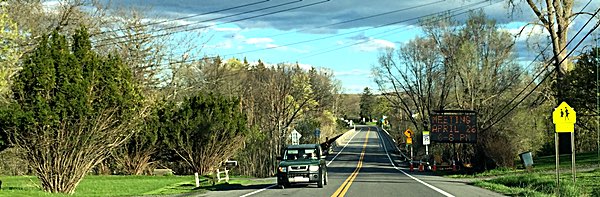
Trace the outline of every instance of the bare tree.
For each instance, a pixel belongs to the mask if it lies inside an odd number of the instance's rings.
[[[504,138],[508,142],[513,139],[508,137],[506,129],[495,128],[485,131],[482,130],[496,120],[495,114],[503,108],[498,102],[510,99],[512,92],[522,85],[520,82],[522,78],[519,66],[514,61],[512,54],[514,43],[512,36],[508,33],[498,30],[494,21],[487,19],[482,12],[473,12],[467,20],[465,26],[460,27],[447,24],[456,24],[452,21],[436,20],[442,25],[427,24],[424,28],[427,36],[420,38],[416,38],[400,48],[396,54],[390,49],[380,56],[380,66],[376,68],[377,82],[384,93],[395,107],[402,109],[405,116],[411,122],[415,129],[420,130],[425,126],[422,122],[429,118],[432,110],[437,109],[458,109],[473,110],[478,112],[479,138],[478,144],[486,150],[496,150],[501,143],[494,144]],[[502,165],[511,165],[512,162],[506,163],[516,150],[512,150],[508,152],[490,152],[486,153]],[[472,149],[465,153],[465,157],[471,157],[474,153]]]
[[[519,0],[526,2],[528,6],[538,19],[533,25],[542,26],[550,35],[550,39],[552,43],[552,47],[553,57],[552,61],[558,73],[558,78],[562,78],[569,70],[569,65],[571,62],[567,57],[568,52],[567,45],[569,38],[569,28],[572,20],[578,15],[584,14],[593,15],[592,13],[580,12],[573,13],[573,8],[575,4],[575,0]],[[517,0],[509,0],[509,5],[514,8],[517,7]],[[567,60],[561,61],[566,58]]]

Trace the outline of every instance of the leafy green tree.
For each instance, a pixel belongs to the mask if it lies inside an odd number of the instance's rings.
[[[373,115],[378,121],[385,116],[390,116],[391,108],[391,104],[385,97],[381,96],[377,97],[376,98],[376,102],[374,106],[373,107]]]
[[[599,84],[596,80],[598,67],[600,62],[600,57],[597,55],[600,54],[600,48],[594,48],[584,53],[578,57],[574,69],[567,73],[561,82],[561,90],[566,95],[564,100],[578,112],[577,125],[578,127],[575,133],[577,141],[576,148],[580,151],[589,151],[596,150],[597,146],[596,138],[597,134],[596,127],[596,116],[599,112],[597,108],[597,102],[596,100],[598,95],[597,88]]]
[[[7,105],[11,99],[11,90],[10,88],[13,80],[13,76],[18,72],[18,62],[22,55],[23,51],[19,44],[24,38],[20,32],[16,22],[10,19],[5,7],[0,6],[0,26],[3,29],[0,33],[0,109],[0,120],[5,126],[0,128],[0,152],[7,148],[9,144],[8,137],[8,133],[5,131],[7,124],[10,124],[12,118],[7,110],[11,107]]]
[[[157,159],[156,157],[159,152],[160,145],[159,134],[161,123],[159,119],[159,111],[163,110],[164,101],[159,101],[152,104],[147,115],[143,120],[143,124],[136,128],[136,131],[131,138],[120,147],[114,150],[111,158],[116,164],[117,168],[112,170],[116,170],[124,174],[137,175],[150,174],[153,165]]]
[[[122,144],[131,134],[139,119],[143,116],[145,109],[140,106],[141,97],[137,86],[133,81],[130,69],[117,58],[98,56],[91,48],[91,43],[86,29],[80,28],[74,35],[70,48],[66,36],[60,34],[55,31],[49,36],[42,37],[36,49],[23,60],[23,68],[19,73],[12,89],[15,102],[9,112],[12,120],[11,126],[7,128],[14,145],[26,152],[26,156],[30,166],[36,173],[44,190],[53,193],[74,193],[76,187],[91,168],[107,157],[112,150]]]
[[[10,19],[10,18],[6,11],[6,8],[0,6],[0,26],[3,29],[0,33],[0,104],[8,102],[11,93],[10,88],[14,76],[18,70],[18,62],[24,52],[23,48],[18,45],[24,40],[24,36],[21,33],[17,25],[17,23]]]
[[[159,112],[160,120],[162,122],[161,131],[165,144],[187,163],[194,171],[200,174],[206,174],[219,167],[222,162],[231,157],[241,148],[248,130],[246,123],[246,116],[241,112],[241,108],[239,100],[211,94],[198,93],[197,95],[189,97],[178,103],[172,102],[165,109]]]
[[[527,131],[528,136],[521,130],[512,129],[523,123],[538,125],[543,120],[542,116],[525,116],[529,112],[534,111],[533,107],[524,106],[517,108],[500,121],[501,113],[509,113],[509,108],[503,108],[504,104],[509,102],[523,89],[530,79],[523,76],[523,72],[513,56],[514,38],[507,32],[500,29],[494,20],[489,19],[482,11],[471,12],[464,25],[445,15],[423,21],[423,29],[425,36],[416,38],[402,46],[397,51],[391,50],[384,52],[379,60],[380,65],[376,70],[376,81],[393,108],[401,110],[400,121],[410,121],[414,130],[421,131],[433,110],[463,109],[477,111],[479,129],[477,145],[473,146],[456,145],[464,150],[458,157],[462,160],[468,160],[480,164],[492,160],[494,165],[513,166],[514,155],[528,147],[534,150],[540,147],[530,146],[543,135],[543,130]],[[505,147],[516,140],[528,145]],[[447,144],[441,144],[438,150],[442,151],[449,150]],[[498,123],[492,127],[491,123]],[[516,136],[527,137],[522,139]]]
[[[375,102],[375,98],[368,87],[366,87],[363,92],[361,96],[360,105],[360,116],[367,119],[367,121],[371,121],[373,114],[373,109],[376,103]]]

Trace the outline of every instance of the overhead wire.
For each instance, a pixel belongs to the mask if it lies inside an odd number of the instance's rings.
[[[409,21],[416,20],[423,18],[437,15],[443,13],[448,12],[448,10],[444,10],[446,11],[437,12],[429,14],[423,16],[415,17],[408,19],[396,21],[384,24],[371,27],[365,29],[361,29],[344,33],[337,34],[313,39],[306,40],[280,45],[264,48],[251,50],[223,55],[226,56],[237,55],[241,54],[250,53],[267,50],[285,47],[311,42],[337,37],[370,30],[389,26],[407,22]],[[481,2],[485,2],[489,0],[485,0],[477,3],[469,4],[469,6],[480,4]],[[459,8],[455,8],[453,9],[457,9]]]
[[[547,74],[530,92],[522,98],[510,109],[505,113],[502,116],[487,127],[483,129],[484,131],[492,127],[499,122],[504,118],[518,106],[530,95],[538,88],[543,84],[543,82],[552,74]],[[567,44],[560,52],[564,51],[567,47],[583,30],[594,18],[600,11],[600,7],[590,18],[585,24],[586,25],[582,26],[576,34]],[[574,48],[575,49],[577,49],[594,30],[596,30],[600,24],[600,23],[596,23],[596,25],[578,42]],[[562,64],[575,50],[571,50],[558,64]],[[549,62],[545,67],[547,69],[551,64],[552,66],[552,62]],[[549,72],[551,73],[553,72],[558,71],[556,67]],[[557,59],[557,55],[554,55],[553,59]]]
[[[338,22],[313,27],[305,28],[293,31],[278,34],[270,35],[269,35],[265,37],[270,37],[272,38],[284,35],[293,34],[291,33],[301,32],[305,31],[318,29],[326,27],[330,27],[348,23],[356,22],[358,21],[379,17],[405,11],[414,9],[428,6],[440,3],[445,1],[447,0],[437,0],[439,1],[431,2],[427,3],[409,7],[405,7],[403,8],[385,12],[366,16]]]
[[[358,30],[341,34],[333,35],[314,39],[306,40],[294,43],[290,43],[285,45],[279,47],[284,47],[298,44],[311,42],[330,38],[335,37],[346,35],[359,32],[367,31],[373,29],[379,28],[401,23],[433,16],[449,12],[450,11],[459,11],[470,7],[489,2],[489,0],[483,0],[478,2],[470,4],[464,5],[454,8],[422,16],[404,20],[397,21],[390,23],[373,27],[366,29]],[[204,60],[208,58],[225,57],[244,53],[249,52],[253,52],[267,50],[277,48],[276,47],[272,48],[268,48],[260,49],[249,51],[216,56],[199,58],[200,59],[194,59],[179,61],[170,64],[182,63],[186,63],[200,60]]]
[[[344,45],[344,46],[327,49],[325,51],[313,53],[299,58],[297,59],[303,59],[320,55],[350,47],[366,43],[372,41],[371,39],[363,39],[365,40],[358,41],[349,45]],[[408,27],[410,28],[402,27],[397,27],[399,28],[395,28],[382,32],[381,32],[374,34],[369,35],[369,37],[371,37],[381,35],[383,35],[378,37],[380,38],[385,37],[391,35],[392,35],[409,30],[414,28],[416,27]],[[499,2],[488,4],[489,5],[484,5],[480,7],[474,8],[448,16],[436,19],[433,22],[449,18],[454,17],[470,12],[474,10],[483,8],[503,1],[497,1]],[[465,7],[461,7],[460,8],[456,8],[456,9],[451,11],[449,10],[440,13],[438,14],[442,14],[450,11],[450,12],[461,11],[459,10],[468,9]],[[475,4],[475,5],[484,3],[489,1],[485,0]],[[394,32],[397,30],[401,30],[402,31]],[[416,22],[412,24],[417,24],[417,22]]]
[[[546,71],[551,64],[547,64],[542,70],[541,68],[539,72],[531,81],[531,82],[526,85],[521,91],[499,110],[493,115],[491,116],[490,120],[494,119],[495,118],[510,105],[520,96],[524,93],[529,86],[533,84],[538,77]],[[552,45],[551,41],[536,57],[529,65],[530,66],[534,64],[537,59],[538,58]],[[583,12],[592,1],[590,0],[581,10]],[[578,15],[573,18],[573,20],[569,21],[569,26],[571,22],[572,22],[576,19]],[[580,31],[573,37],[573,39],[578,35],[579,35]],[[566,46],[570,44],[572,40],[568,42]],[[566,49],[566,47],[561,50],[561,52]]]
[[[177,33],[185,32],[190,31],[204,29],[214,26],[225,24],[233,23],[261,17],[272,15],[285,12],[299,9],[317,5],[329,2],[332,0],[323,0],[321,1],[315,2],[308,4],[293,7],[280,10],[266,13],[238,19],[228,21],[210,25],[207,25],[196,27],[184,29],[180,31],[170,32],[154,35],[149,36],[144,38],[144,39],[160,37],[170,35]],[[111,44],[117,44],[124,43],[130,41],[131,41],[131,39],[129,40],[125,40],[121,41],[102,44],[98,45],[98,47],[103,46],[105,46]],[[142,39],[140,38],[134,38],[133,40]],[[298,1],[302,1],[304,0],[300,0]],[[124,37],[119,37],[122,38]]]
[[[201,21],[197,21],[192,23],[173,26],[168,27],[155,30],[153,31],[156,32],[163,31],[182,28],[198,24],[202,24],[202,23],[214,21],[227,18],[234,17],[247,14],[266,10],[284,6],[301,2],[304,0],[294,0],[296,1],[292,1],[266,7],[263,8],[246,11],[239,13],[232,14],[218,17],[214,18],[206,19]],[[103,40],[100,40],[100,42],[108,40],[112,40],[124,38],[125,38],[129,37],[125,35],[116,37],[112,38],[108,38]],[[138,36],[145,33],[137,33],[132,36]]]
[[[241,5],[212,11],[181,17],[176,18],[172,19],[168,19],[152,22],[141,24],[134,26],[134,28],[146,27],[147,26],[162,24],[170,22],[188,19],[206,15],[219,13],[236,9],[252,6],[264,3],[271,1],[272,0],[261,0],[263,1],[259,1]],[[122,31],[128,29],[126,28],[120,28],[113,30],[109,30],[90,35],[92,36],[99,35],[111,32]]]

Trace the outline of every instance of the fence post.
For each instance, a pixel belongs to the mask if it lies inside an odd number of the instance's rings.
[[[219,183],[221,180],[220,176],[220,172],[218,168],[217,169],[217,179]]]
[[[197,171],[194,175],[195,175],[195,181],[196,187],[200,187],[199,179]]]
[[[228,171],[230,171],[225,168],[225,173],[226,177],[225,178],[226,182],[229,182],[229,178]]]

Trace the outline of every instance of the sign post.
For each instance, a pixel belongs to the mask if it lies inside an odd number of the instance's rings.
[[[560,196],[559,185],[559,151],[558,144],[559,140],[558,133],[565,132],[571,132],[571,140],[572,172],[573,182],[577,181],[576,180],[575,159],[574,129],[574,125],[576,122],[576,113],[574,109],[569,106],[566,102],[562,102],[552,113],[552,118],[555,125],[555,136],[556,166],[557,190]]]
[[[299,140],[302,136],[298,131],[294,129],[290,135],[290,137],[292,141],[292,145],[297,145],[299,144]]]
[[[404,131],[404,135],[407,137],[406,142],[406,147],[407,149],[410,145],[410,149],[411,161],[413,160],[413,154],[412,141],[412,137],[414,133],[409,127],[408,129]],[[408,152],[408,149],[407,150]]]
[[[316,128],[314,132],[314,135],[316,139],[316,143],[319,143],[320,133],[320,129],[318,128]]]

